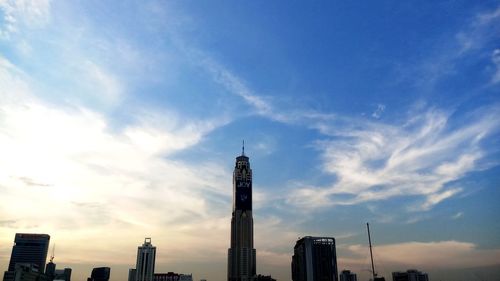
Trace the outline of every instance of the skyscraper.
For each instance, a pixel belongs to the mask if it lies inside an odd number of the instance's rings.
[[[9,264],[8,271],[14,271],[16,263],[32,264],[37,265],[39,273],[44,273],[45,266],[49,244],[50,238],[49,234],[39,234],[17,233],[15,236],[14,244]]]
[[[231,242],[228,252],[228,281],[248,281],[253,280],[256,274],[256,250],[254,249],[253,230],[252,199],[252,171],[250,167],[249,158],[245,155],[243,146],[242,154],[237,157],[233,174],[233,206],[231,224]]]
[[[151,238],[145,238],[145,241],[143,245],[138,247],[136,267],[136,274],[135,281],[153,281],[154,270],[155,266],[155,262],[156,248],[151,243]]]
[[[335,239],[330,237],[315,237],[307,236],[298,240],[294,248],[294,254],[292,258],[292,281],[338,281]]]

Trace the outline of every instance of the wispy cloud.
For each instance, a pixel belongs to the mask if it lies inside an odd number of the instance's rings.
[[[461,48],[458,49],[458,54],[463,54],[468,51],[474,50],[482,47],[485,43],[499,35],[494,32],[495,28],[500,20],[500,7],[497,7],[496,9],[485,11],[476,15],[471,21],[469,25],[461,31],[457,33],[456,37],[459,43]]]
[[[230,93],[240,97],[255,110],[257,114],[271,119],[277,121],[287,123],[291,121],[291,116],[281,113],[275,109],[271,103],[255,93],[246,85],[244,81],[229,70],[224,66],[208,56],[196,51],[196,52],[201,58],[202,65],[212,76],[215,82],[219,83],[221,85]]]
[[[115,104],[119,101],[123,94],[124,88],[123,90],[122,82],[115,76],[101,66],[89,60],[86,60],[80,65],[81,69],[82,77],[87,77],[87,85],[92,85],[90,90],[88,92],[96,96],[100,99],[110,104]]]
[[[464,212],[458,212],[451,217],[451,218],[455,220],[458,219],[462,218],[464,216]]]
[[[317,142],[317,146],[323,153],[323,169],[326,173],[334,175],[338,178],[330,187],[305,187],[295,190],[288,198],[289,202],[298,205],[319,207],[339,204],[346,205],[383,200],[398,196],[412,196],[425,199],[421,202],[416,201],[413,210],[428,210],[438,203],[459,193],[464,187],[448,186],[468,173],[483,168],[477,163],[487,153],[481,145],[482,139],[498,130],[498,108],[494,106],[482,109],[471,115],[469,121],[458,128],[451,124],[450,114],[439,110],[432,109],[410,117],[406,122],[396,125],[381,123],[356,123],[356,127],[339,127],[334,123],[327,125],[323,124],[322,132],[330,136],[331,140]]]
[[[492,54],[492,62],[494,66],[494,74],[492,75],[491,82],[493,84],[499,83],[500,81],[500,49],[495,49]]]
[[[377,119],[379,119],[384,111],[385,111],[386,106],[383,104],[379,104],[378,103],[377,108],[372,114],[372,118],[373,117]]]
[[[9,39],[12,34],[19,32],[21,28],[25,27],[32,28],[42,26],[47,23],[50,17],[50,0],[29,0],[25,1],[21,0],[2,0],[0,3],[0,16],[0,20],[3,24],[0,28],[0,39]]]

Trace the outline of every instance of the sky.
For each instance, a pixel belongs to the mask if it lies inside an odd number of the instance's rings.
[[[156,272],[193,273],[194,280],[225,281],[232,205],[232,171],[243,141],[253,169],[254,231],[258,273],[271,275],[279,281],[291,280],[290,264],[296,239],[307,235],[336,237],[339,270],[350,269],[367,281],[370,271],[366,224],[370,221],[376,270],[389,279],[391,272],[415,268],[429,273],[432,280],[500,280],[500,271],[500,3],[496,1],[187,1],[100,1],[0,0],[0,270],[6,270],[16,232],[49,233],[58,268],[73,267],[72,281],[85,280],[93,267],[111,266],[111,281],[126,280],[129,268],[135,267],[137,247],[149,236],[157,249]]]

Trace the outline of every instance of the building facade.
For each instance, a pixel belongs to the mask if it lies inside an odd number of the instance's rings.
[[[298,240],[294,248],[294,254],[292,258],[292,281],[338,281],[338,276],[335,239],[330,237],[315,237],[307,236]]]
[[[242,155],[237,157],[233,174],[233,206],[231,224],[231,242],[228,252],[228,272],[227,270],[228,281],[247,281],[254,280],[256,273],[256,251],[254,248],[253,225],[252,204],[252,171],[250,167],[249,158],[245,156],[243,147]]]
[[[156,248],[151,243],[151,238],[145,238],[144,244],[138,247],[137,258],[135,273],[135,281],[153,281],[155,265]]]
[[[424,273],[414,269],[410,269],[405,272],[392,272],[392,277],[393,281],[429,281],[427,273]]]
[[[341,281],[357,281],[357,275],[349,270],[343,270],[340,274],[339,278],[340,280]]]
[[[30,264],[34,264],[37,266],[40,273],[44,273],[45,266],[46,262],[50,238],[49,234],[38,234],[20,233],[16,233],[14,243],[9,264],[8,271],[15,271],[15,266],[17,263]]]

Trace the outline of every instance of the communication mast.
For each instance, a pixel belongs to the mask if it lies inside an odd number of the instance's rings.
[[[367,221],[367,228],[369,243],[370,255],[371,259],[372,275],[373,281],[385,281],[385,278],[383,277],[377,277],[377,273],[375,271],[373,258],[372,247],[370,231],[369,224]]]

